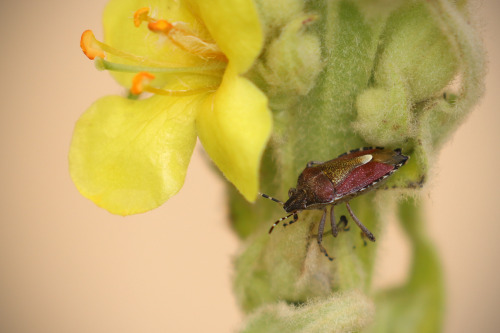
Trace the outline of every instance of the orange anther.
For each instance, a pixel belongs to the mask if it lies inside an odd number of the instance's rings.
[[[138,95],[142,93],[144,85],[146,85],[156,77],[152,74],[147,72],[140,72],[136,74],[132,80],[132,85],[130,90],[132,94]]]
[[[104,52],[99,45],[92,31],[91,30],[87,30],[85,31],[84,31],[81,37],[80,45],[84,53],[88,58],[92,60],[96,57],[100,57],[102,58],[106,57]]]
[[[173,26],[171,23],[165,20],[159,20],[157,21],[152,21],[148,23],[148,27],[151,31],[158,32],[162,32],[167,33]]]
[[[142,21],[146,21],[149,19],[148,14],[150,9],[148,7],[144,7],[139,9],[134,13],[134,25],[137,27],[139,27],[142,22]]]

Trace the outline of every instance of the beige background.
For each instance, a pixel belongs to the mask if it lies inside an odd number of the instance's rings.
[[[105,0],[71,1],[49,0],[26,2],[2,2],[0,13],[1,62],[0,117],[0,332],[210,332],[229,332],[238,327],[241,317],[231,291],[232,259],[238,251],[238,241],[229,228],[223,203],[224,191],[222,183],[209,169],[198,148],[192,160],[185,185],[180,193],[159,209],[146,214],[124,218],[111,215],[80,196],[70,180],[67,170],[67,153],[74,122],[90,103],[103,95],[122,92],[106,73],[97,72],[81,53],[78,43],[82,31],[90,27],[101,37],[100,19]],[[499,132],[500,79],[499,2],[490,0],[477,7],[482,18],[490,62],[486,95],[481,104],[445,147],[426,193],[429,199],[428,226],[443,259],[448,295],[447,332],[498,332],[500,297],[498,256],[500,248]],[[377,267],[377,285],[385,285],[403,278],[407,252],[396,228],[392,225],[381,240],[381,262]]]

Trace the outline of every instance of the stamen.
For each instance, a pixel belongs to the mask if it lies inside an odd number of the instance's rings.
[[[105,56],[104,50],[100,47],[100,44],[95,37],[92,31],[91,30],[87,30],[82,33],[80,44],[82,50],[87,57],[91,60],[92,60],[96,57],[104,58]]]
[[[92,31],[87,29],[82,35],[80,45],[83,51],[89,59],[93,60],[98,57],[103,59],[105,56],[105,52],[121,58],[129,60],[138,63],[155,66],[175,67],[175,64],[168,63],[131,54],[112,47],[96,39]]]
[[[160,89],[149,86],[145,86],[143,90],[154,94],[166,96],[183,96],[196,95],[205,92],[214,92],[217,90],[217,86],[210,87],[206,87],[194,89],[178,90],[174,90]]]
[[[150,10],[147,6],[138,10],[134,14],[134,26],[139,27],[143,21],[148,21],[148,27],[151,31],[158,32],[168,33],[168,32],[173,26],[173,24],[163,19],[159,20],[154,19],[148,15]]]
[[[139,95],[143,92],[149,92],[155,94],[167,96],[185,96],[198,94],[204,92],[215,91],[218,87],[205,87],[196,89],[176,90],[159,89],[151,86],[149,84],[154,78],[153,74],[146,72],[140,72],[134,76],[132,82],[132,86],[130,92],[135,95]]]
[[[221,76],[226,66],[222,63],[216,63],[212,65],[208,65],[201,67],[154,67],[131,65],[126,64],[114,63],[98,57],[96,57],[94,61],[95,65],[98,70],[106,70],[131,73],[146,72],[152,73],[173,74],[196,74],[219,77]]]
[[[148,29],[153,32],[162,33],[168,37],[170,41],[185,51],[198,56],[203,59],[215,59],[227,62],[227,58],[225,56],[216,44],[210,41],[207,41],[200,37],[199,34],[191,30],[189,26],[184,22],[172,22],[162,19],[157,20],[149,16],[149,8],[141,8],[134,13],[134,26],[139,27],[143,21],[148,21]]]
[[[154,79],[155,77],[154,75],[147,72],[138,72],[140,73],[136,74],[132,80],[131,93],[138,95],[142,93],[143,91],[144,85],[146,85]]]
[[[173,25],[169,22],[165,20],[159,20],[157,21],[152,21],[148,23],[148,27],[151,31],[156,32],[162,32],[166,34],[167,33],[173,28]]]
[[[142,22],[143,21],[147,21],[151,18],[148,15],[150,9],[147,7],[143,7],[135,12],[134,15],[134,25],[137,27],[139,27]]]
[[[134,12],[134,26],[139,27],[143,21],[148,22],[148,30],[163,34],[174,44],[186,51],[203,59],[217,59],[222,61],[206,62],[207,65],[196,67],[178,67],[179,64],[174,64],[139,56],[122,51],[97,40],[91,30],[84,31],[81,37],[80,45],[86,56],[94,62],[97,69],[132,73],[136,73],[132,80],[130,92],[133,96],[137,96],[144,92],[148,92],[159,95],[174,96],[184,96],[198,94],[205,92],[216,91],[221,80],[208,80],[213,81],[212,85],[198,88],[191,88],[180,90],[159,89],[150,84],[156,77],[151,73],[172,74],[180,82],[182,82],[178,75],[197,75],[212,76],[220,79],[227,65],[227,59],[215,42],[203,40],[197,32],[193,31],[186,22],[170,22],[162,19],[158,20],[149,16],[150,8],[144,7]],[[116,63],[103,59],[110,53],[114,58],[120,58],[131,64]]]

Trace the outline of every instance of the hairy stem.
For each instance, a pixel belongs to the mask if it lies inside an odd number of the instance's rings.
[[[276,26],[271,13],[279,5],[266,5],[268,48],[248,75],[268,96],[274,116],[273,136],[263,159],[261,173],[261,191],[284,201],[289,188],[295,186],[297,177],[309,161],[325,161],[353,148],[384,145],[390,148],[402,148],[405,155],[410,155],[410,161],[388,181],[385,187],[406,189],[392,192],[395,201],[401,192],[407,193],[422,186],[437,150],[481,96],[484,71],[484,55],[463,1],[402,1],[390,3],[360,0],[310,1],[301,7],[298,0],[281,0],[284,8],[295,8],[286,24],[285,11],[277,11],[284,26]],[[276,203],[260,201],[253,205],[245,202],[234,190],[229,189],[231,216],[235,230],[246,241],[244,250],[236,262],[235,291],[245,311],[253,313],[244,332],[265,332],[266,328],[290,332],[325,332],[324,327],[336,332],[365,330],[372,332],[438,332],[442,327],[443,287],[439,260],[424,231],[420,200],[412,198],[398,204],[398,214],[413,250],[413,262],[408,281],[401,287],[375,293],[370,286],[376,259],[377,242],[365,244],[355,223],[351,219],[349,231],[341,231],[335,239],[327,229],[322,243],[334,261],[327,260],[315,242],[322,211],[302,211],[297,222],[285,228],[278,225],[270,236],[268,230],[272,223],[285,214]],[[358,219],[377,236],[383,227],[381,213],[373,192],[353,199],[350,204]],[[334,208],[337,219],[344,215],[352,219],[343,204]]]

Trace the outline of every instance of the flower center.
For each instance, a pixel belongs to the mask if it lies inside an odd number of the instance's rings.
[[[138,95],[145,91],[156,94],[165,95],[189,95],[217,89],[216,86],[182,90],[171,90],[154,88],[151,84],[155,77],[152,73],[171,74],[191,74],[221,77],[227,64],[227,58],[215,43],[201,37],[184,22],[171,22],[161,19],[153,19],[149,14],[150,8],[141,8],[135,12],[133,20],[135,26],[140,27],[143,22],[147,22],[149,31],[164,35],[175,45],[184,51],[196,56],[208,62],[208,64],[198,67],[180,67],[160,61],[122,51],[97,40],[91,30],[84,31],[81,37],[80,45],[85,55],[95,63],[97,69],[123,72],[136,73],[131,84],[131,94]],[[112,62],[105,60],[106,53],[133,63],[132,65]]]
[[[134,26],[139,27],[143,21],[147,21],[149,29],[154,32],[161,33],[168,37],[175,45],[188,52],[198,56],[203,59],[216,59],[222,61],[227,62],[227,59],[215,42],[208,41],[202,38],[189,27],[189,25],[184,22],[169,22],[163,19],[157,20],[149,16],[149,7],[138,9],[134,15]]]

